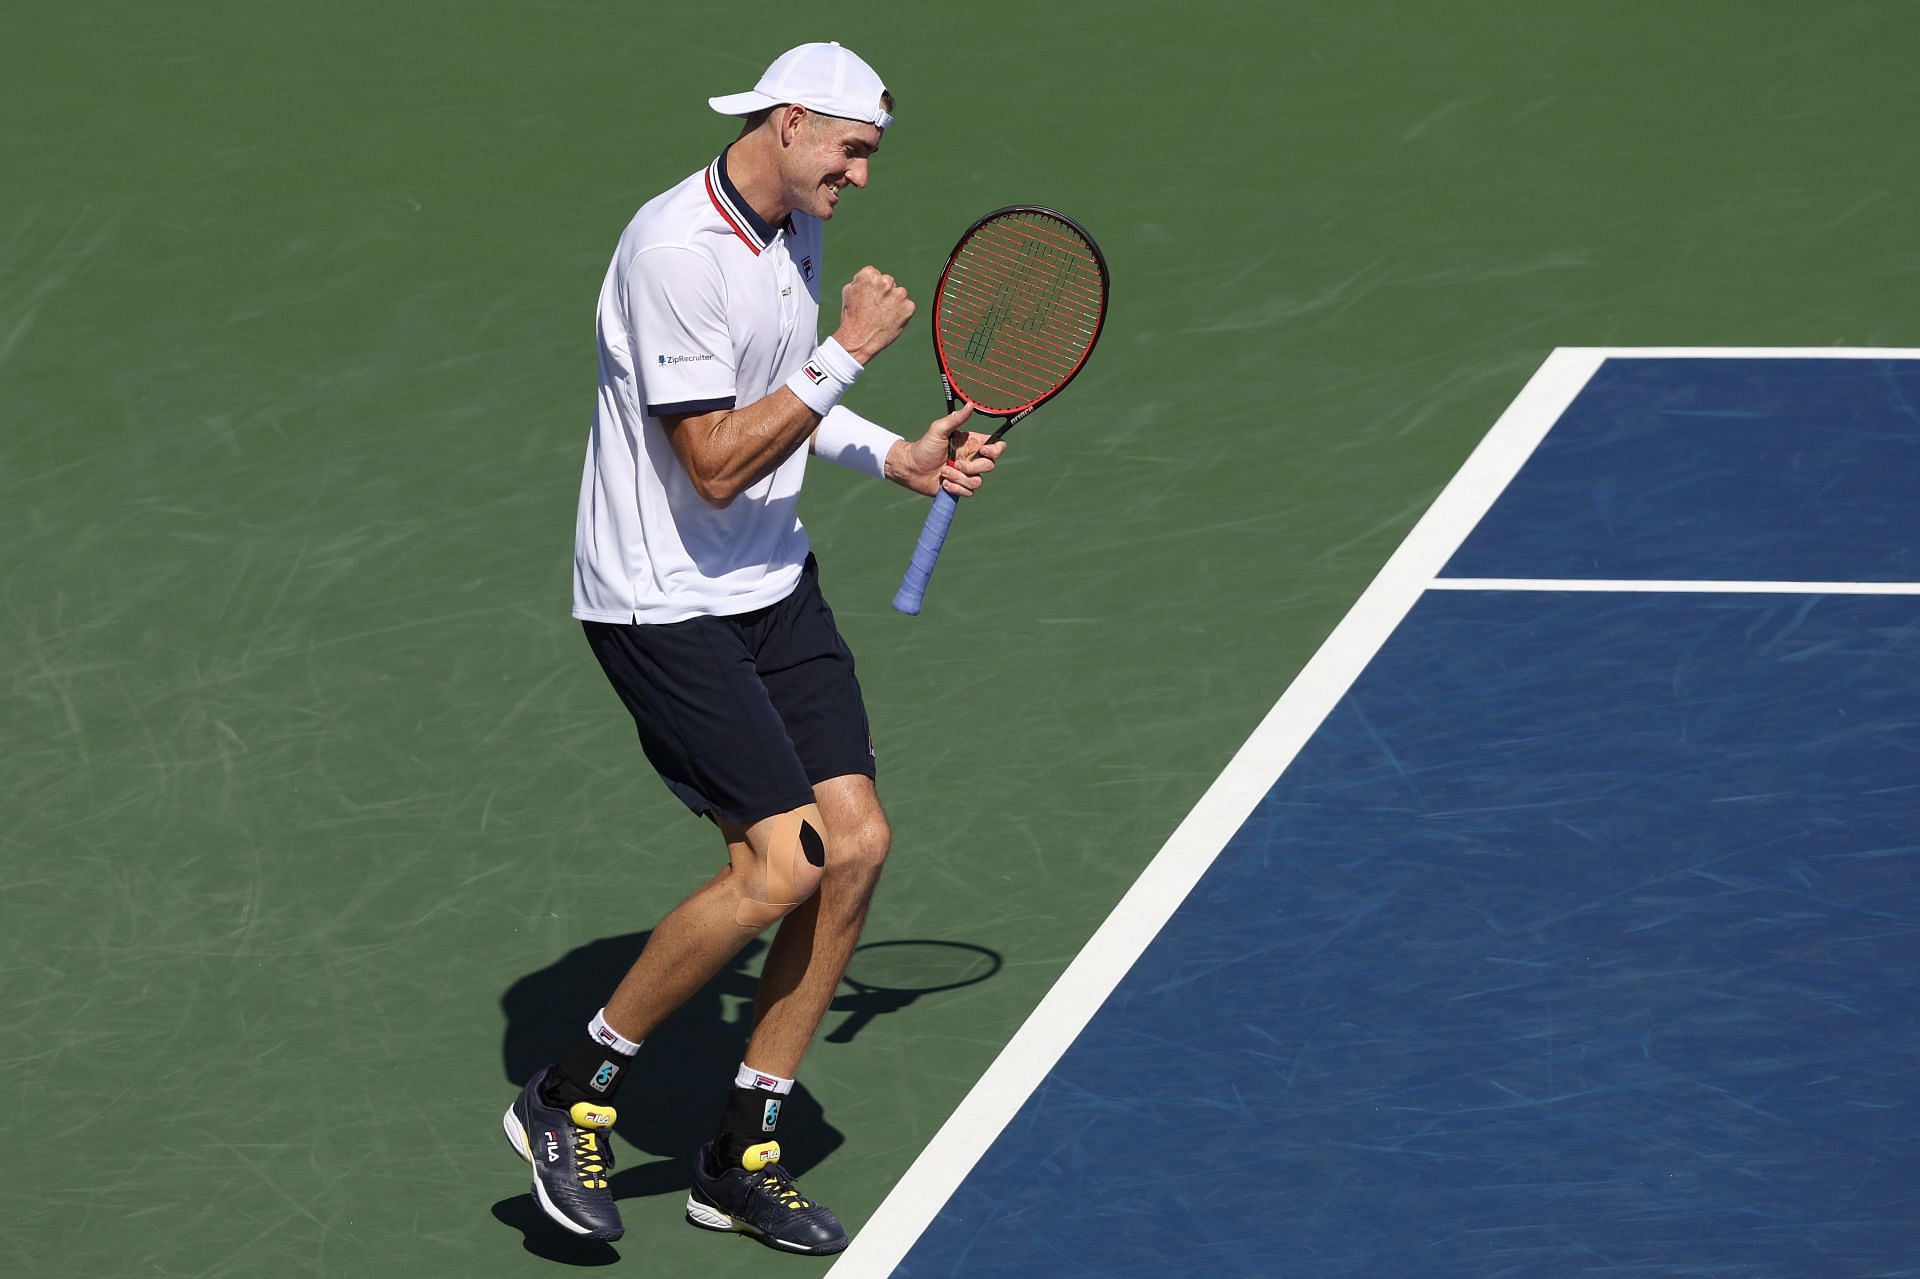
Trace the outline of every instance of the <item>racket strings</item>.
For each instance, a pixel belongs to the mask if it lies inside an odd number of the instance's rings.
[[[1008,330],[1005,321],[1015,318],[1032,283],[986,267],[970,271],[966,277],[952,284],[952,319],[958,331],[972,321],[976,326],[976,343],[1006,330],[1010,340],[1032,348],[1036,334],[1047,349],[1072,350],[1084,345],[1099,318],[1099,299],[1055,288],[1053,297],[1045,297],[1027,309],[1022,322]],[[983,352],[973,354],[978,360]]]
[[[987,347],[993,337],[1011,326],[1013,336],[1038,335],[1041,346],[1055,348],[1064,356],[1088,340],[1098,316],[1100,298],[1096,267],[1089,262],[1077,281],[1072,274],[1077,263],[1070,258],[1038,266],[1032,261],[984,253],[973,255],[948,277],[948,293],[942,298],[951,304],[950,319],[962,327],[970,321],[977,325],[963,354],[982,364],[987,363]]]
[[[1038,401],[1070,377],[1088,353],[1099,330],[1104,306],[1104,278],[1096,252],[1071,226],[1045,215],[1023,212],[996,219],[980,227],[956,253],[941,284],[936,313],[945,363],[957,389],[982,408],[1005,413]]]

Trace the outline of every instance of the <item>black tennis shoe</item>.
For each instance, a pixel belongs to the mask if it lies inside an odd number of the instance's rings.
[[[832,1211],[805,1198],[794,1184],[791,1176],[778,1162],[780,1153],[777,1141],[750,1146],[737,1164],[724,1163],[712,1142],[695,1157],[693,1183],[686,1209],[688,1221],[705,1229],[747,1234],[769,1246],[791,1252],[814,1255],[836,1254],[847,1247],[848,1237]]]
[[[547,1067],[535,1075],[504,1114],[503,1127],[515,1150],[533,1166],[532,1194],[544,1213],[572,1234],[610,1243],[622,1237],[623,1227],[608,1185],[614,1167],[608,1140],[617,1113],[610,1107],[583,1101],[566,1110],[544,1102],[539,1088],[553,1068]]]

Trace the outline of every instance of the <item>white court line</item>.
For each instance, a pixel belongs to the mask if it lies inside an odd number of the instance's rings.
[[[1920,595],[1920,582],[1832,582],[1798,581],[1540,579],[1437,578],[1428,584],[1429,589],[1457,591],[1702,593],[1719,594],[1864,595]]]
[[[1079,1033],[1419,597],[1602,361],[1597,354],[1557,352],[1541,367],[1313,657],[862,1229],[830,1273],[833,1279],[876,1279],[890,1274],[964,1178]]]
[[[1548,357],[1350,610],[872,1216],[829,1273],[832,1279],[880,1279],[891,1274],[947,1200],[1081,1031],[1425,590],[1438,584],[1437,575],[1597,369],[1607,358],[1916,358],[1920,351],[1810,348],[1561,348]]]

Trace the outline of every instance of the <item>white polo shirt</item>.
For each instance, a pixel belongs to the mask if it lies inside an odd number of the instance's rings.
[[[604,282],[598,303],[599,386],[577,517],[572,616],[617,623],[667,623],[698,615],[732,615],[782,600],[796,585],[810,545],[796,512],[808,450],[805,441],[775,470],[721,509],[702,501],[661,427],[660,417],[751,405],[782,385],[806,360],[816,345],[823,234],[821,221],[796,211],[783,226],[770,226],[753,211],[728,178],[724,155],[643,206],[624,230]]]

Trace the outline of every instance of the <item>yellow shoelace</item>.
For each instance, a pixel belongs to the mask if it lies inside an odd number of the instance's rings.
[[[598,1141],[599,1132],[591,1129],[575,1127],[574,1138],[576,1169],[586,1189],[607,1189],[605,1177],[606,1167]]]
[[[769,1173],[762,1178],[762,1186],[771,1192],[773,1196],[791,1210],[800,1210],[812,1207],[811,1203],[802,1198],[794,1185],[783,1177]]]

